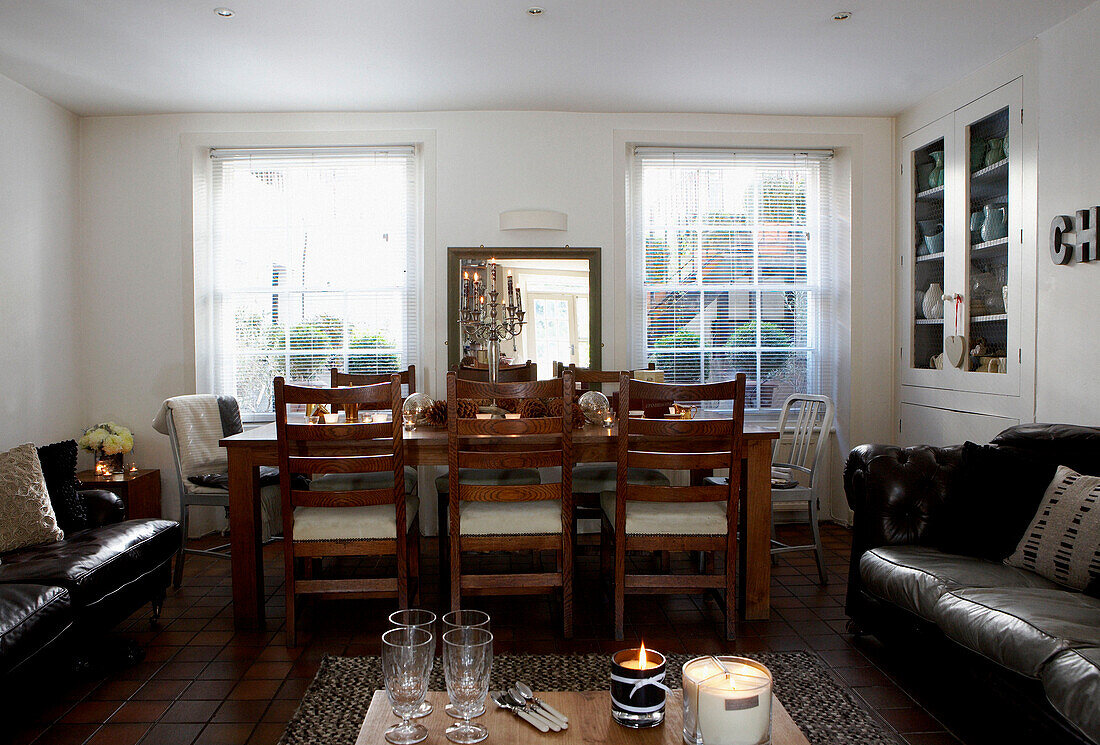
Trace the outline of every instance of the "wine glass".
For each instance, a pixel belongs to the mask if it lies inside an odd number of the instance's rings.
[[[460,745],[469,745],[485,740],[489,733],[485,727],[471,721],[477,710],[484,710],[484,700],[488,691],[493,651],[493,635],[484,628],[468,627],[451,629],[443,635],[443,660],[447,691],[450,701],[462,719],[445,729],[445,736],[451,741]]]
[[[434,652],[434,636],[429,632],[419,627],[398,627],[385,632],[382,637],[382,665],[386,690],[394,713],[403,720],[389,728],[385,733],[386,740],[395,745],[412,745],[427,739],[427,729],[418,723],[412,722],[412,717],[424,699],[427,691],[429,674]]]
[[[444,634],[448,631],[461,628],[480,628],[486,631],[490,630],[490,615],[484,611],[468,609],[461,609],[446,613],[442,618],[442,630]],[[453,704],[449,703],[445,707],[445,713],[454,718],[462,718],[463,715],[459,713]],[[470,715],[475,718],[482,716],[485,712],[483,704]]]
[[[437,619],[436,614],[428,610],[418,609],[397,610],[388,617],[389,622],[396,627],[406,627],[421,628],[433,634],[434,623]],[[421,718],[432,713],[433,709],[432,705],[426,698],[413,714],[413,718]],[[432,661],[429,665],[429,674],[434,661],[434,648],[433,650]]]

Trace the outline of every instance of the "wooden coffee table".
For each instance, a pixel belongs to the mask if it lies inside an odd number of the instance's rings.
[[[486,701],[487,713],[476,720],[488,729],[489,735],[484,743],[553,743],[559,745],[571,745],[583,743],[607,743],[611,745],[682,745],[682,691],[676,690],[668,695],[664,724],[651,729],[635,730],[620,726],[611,720],[609,692],[605,691],[571,692],[541,692],[536,694],[570,718],[570,727],[565,731],[541,733],[523,720],[499,708],[491,700]],[[355,745],[387,745],[383,732],[398,720],[392,713],[384,690],[375,692]],[[434,691],[427,694],[435,711],[419,721],[430,731],[424,745],[450,745],[443,732],[454,721],[442,711],[448,700],[445,692]],[[772,696],[772,745],[809,745],[808,741],[779,702]]]

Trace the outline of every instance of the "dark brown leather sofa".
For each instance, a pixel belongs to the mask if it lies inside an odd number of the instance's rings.
[[[96,636],[125,618],[146,603],[153,603],[155,617],[165,596],[170,579],[171,560],[180,547],[181,533],[178,523],[166,520],[126,520],[124,504],[113,492],[100,490],[78,490],[75,477],[76,445],[72,441],[38,449],[47,479],[47,487],[64,536],[63,540],[0,554],[0,677],[27,666],[47,652],[67,650],[78,656],[95,649]]]
[[[949,654],[954,648],[984,671],[983,680],[1004,688],[1014,702],[1028,702],[1060,738],[1082,742],[1100,743],[1100,582],[1095,581],[1083,592],[1071,591],[1036,574],[1003,564],[1029,525],[1057,465],[1067,465],[1082,473],[1100,476],[1100,428],[1065,425],[1027,424],[1005,430],[987,446],[970,443],[950,447],[862,445],[849,454],[844,476],[848,503],[855,514],[846,608],[854,630],[873,633],[889,645],[908,633],[934,635],[951,641],[943,645]]]

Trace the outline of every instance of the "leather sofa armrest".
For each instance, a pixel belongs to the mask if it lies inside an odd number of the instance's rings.
[[[87,527],[92,528],[120,522],[126,520],[126,508],[122,499],[112,492],[105,490],[82,490],[77,493],[85,503],[87,515]]]
[[[866,551],[883,545],[910,545],[935,544],[937,536],[936,516],[956,483],[961,469],[963,447],[959,445],[946,448],[926,446],[902,447],[889,445],[867,444],[853,449],[848,457],[844,473],[844,484],[847,501],[854,514],[851,556],[848,580],[847,613],[855,618],[860,606],[859,560]]]

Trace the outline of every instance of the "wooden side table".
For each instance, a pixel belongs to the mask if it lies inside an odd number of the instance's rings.
[[[113,478],[97,476],[93,470],[79,471],[76,476],[84,488],[109,490],[121,498],[126,506],[128,519],[152,518],[161,519],[161,483],[159,469],[141,469],[133,473],[128,472]]]

